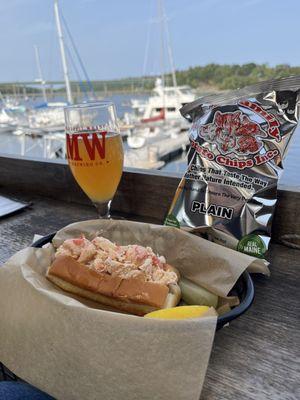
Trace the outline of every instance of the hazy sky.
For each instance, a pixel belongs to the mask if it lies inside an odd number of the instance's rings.
[[[299,28],[300,0],[164,0],[172,42],[175,64],[178,69],[214,62],[219,63],[242,63],[254,61],[259,63],[300,65],[300,53],[298,46],[300,35]],[[60,0],[60,6],[91,79],[109,79],[142,75],[147,36],[147,32],[150,26],[149,56],[146,70],[146,74],[159,73],[159,26],[156,21],[157,7],[157,0]],[[32,80],[37,77],[33,45],[39,45],[43,73],[46,80],[63,79],[55,28],[53,9],[53,0],[0,0],[0,30],[1,44],[0,81]],[[76,76],[70,65],[72,79],[76,79]]]

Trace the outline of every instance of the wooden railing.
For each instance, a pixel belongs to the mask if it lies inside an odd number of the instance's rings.
[[[7,192],[17,196],[18,192],[26,192],[70,202],[85,204],[92,204],[76,183],[65,161],[45,161],[1,155],[0,160],[0,194],[2,187]],[[125,169],[122,179],[112,205],[113,210],[123,213],[146,217],[150,217],[158,222],[162,222],[167,212],[180,179],[180,175],[164,173],[160,171],[133,169]],[[283,234],[300,234],[300,192],[279,188],[277,205],[272,228],[272,234],[273,240],[279,240]]]

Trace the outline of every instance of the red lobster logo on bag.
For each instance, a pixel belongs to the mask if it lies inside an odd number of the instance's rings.
[[[199,132],[200,136],[208,142],[216,144],[219,151],[223,154],[235,153],[237,155],[244,155],[256,154],[262,148],[263,144],[260,138],[268,136],[261,128],[259,124],[249,119],[249,117],[240,111],[222,113],[218,111],[214,113],[214,118],[212,122],[201,127]]]

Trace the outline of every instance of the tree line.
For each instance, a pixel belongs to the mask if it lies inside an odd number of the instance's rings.
[[[286,64],[279,65],[272,67],[266,64],[261,64],[249,63],[241,65],[238,64],[228,65],[212,64],[214,63],[203,66],[192,67],[186,70],[178,71],[176,73],[178,85],[188,85],[194,88],[197,88],[203,84],[214,87],[220,90],[235,89],[239,88],[265,80],[300,74],[300,67],[292,67]]]
[[[283,64],[272,67],[267,64],[263,64],[249,63],[241,65],[237,64],[218,64],[213,63],[203,66],[197,66],[182,70],[176,70],[176,76],[178,85],[188,85],[196,89],[200,89],[205,86],[214,90],[224,90],[240,88],[264,80],[300,74],[300,67],[293,67],[287,64]],[[155,84],[156,76],[141,77],[112,80],[96,80],[92,81],[95,92],[115,92],[120,91],[129,92],[148,91],[152,90]],[[18,92],[24,91],[24,83],[6,83],[0,85],[0,91],[4,94],[12,94]],[[26,83],[26,93],[37,93],[41,90]],[[78,82],[71,82],[72,90],[78,90],[80,85],[82,90],[84,83],[79,84]],[[172,84],[171,74],[166,74],[165,79],[167,86]],[[61,92],[65,90],[64,88],[54,89],[55,92]]]

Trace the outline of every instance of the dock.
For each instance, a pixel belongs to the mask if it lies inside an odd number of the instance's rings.
[[[137,149],[128,149],[125,154],[125,161],[124,163],[126,167],[131,167],[147,169],[159,169],[163,167],[167,161],[171,161],[175,157],[185,150],[189,146],[189,142],[188,135],[184,132],[175,137],[170,137],[159,140],[154,143],[146,145],[141,148]]]

